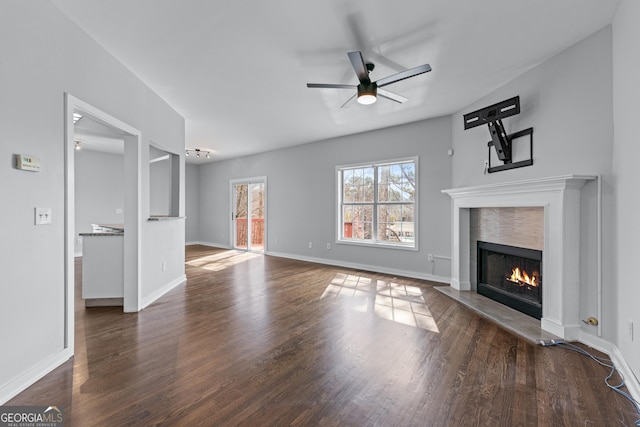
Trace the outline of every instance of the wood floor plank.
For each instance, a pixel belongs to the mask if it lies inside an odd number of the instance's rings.
[[[175,289],[138,314],[123,314],[121,309],[108,307],[83,308],[77,281],[75,357],[11,400],[8,405],[57,405],[64,410],[66,425],[77,426],[217,426],[232,425],[263,426],[440,426],[633,425],[636,416],[633,405],[607,388],[603,381],[608,371],[584,356],[559,348],[545,348],[523,341],[436,291],[430,282],[337,267],[195,245],[186,247],[186,284]],[[81,279],[81,263],[77,260],[76,277]]]

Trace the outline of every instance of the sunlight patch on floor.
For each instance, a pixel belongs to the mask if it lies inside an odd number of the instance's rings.
[[[211,271],[220,271],[243,262],[245,262],[254,258],[262,256],[262,254],[240,251],[227,251],[223,252],[198,258],[186,262],[187,265]]]
[[[338,273],[331,281],[322,294],[321,298],[349,299],[352,309],[362,313],[372,312],[378,317],[398,323],[439,333],[437,325],[426,303],[419,287],[388,282],[361,276]]]

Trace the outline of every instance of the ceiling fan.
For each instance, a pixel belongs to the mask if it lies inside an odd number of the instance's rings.
[[[360,83],[358,85],[336,84],[307,83],[307,88],[321,88],[352,89],[356,88],[357,92],[344,103],[341,108],[346,106],[351,100],[357,96],[357,101],[361,104],[366,105],[373,104],[376,100],[378,95],[396,102],[401,103],[408,101],[408,99],[400,95],[381,88],[393,83],[431,71],[430,65],[426,64],[400,72],[372,82],[369,77],[369,73],[374,69],[374,63],[365,63],[364,59],[360,51],[347,52],[349,58]]]

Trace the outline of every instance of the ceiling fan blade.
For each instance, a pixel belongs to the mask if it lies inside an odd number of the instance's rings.
[[[380,79],[375,82],[379,88],[414,76],[428,72],[432,70],[429,64],[425,64],[420,66],[403,71],[384,78]]]
[[[351,96],[340,108],[344,108],[355,99],[357,94],[355,94]]]
[[[371,82],[369,78],[369,74],[366,67],[363,57],[360,51],[355,51],[353,52],[348,52],[348,55],[354,69],[359,80],[363,84],[370,84]]]
[[[408,98],[405,97],[390,91],[384,89],[378,88],[377,91],[377,95],[391,100],[399,103],[403,103],[408,101]]]
[[[307,83],[307,87],[310,88],[325,88],[346,89],[352,89],[357,88],[357,85],[333,84],[311,83]]]

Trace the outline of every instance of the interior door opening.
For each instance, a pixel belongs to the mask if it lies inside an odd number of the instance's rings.
[[[266,221],[266,178],[255,178],[244,180],[233,180],[231,183],[232,203],[231,202],[232,210],[231,214],[232,222],[233,248],[238,250],[249,251],[264,253],[265,249]]]
[[[76,134],[75,125],[78,120],[78,115],[82,115],[110,129],[124,139],[124,179],[125,185],[123,205],[124,226],[126,230],[124,237],[123,258],[123,303],[125,312],[136,312],[140,310],[140,271],[141,259],[139,235],[139,214],[141,210],[141,202],[139,190],[141,186],[141,132],[116,118],[69,94],[65,94],[65,248],[65,317],[64,322],[65,328],[64,347],[70,356],[74,354],[75,331],[75,263],[76,213],[75,168]]]

